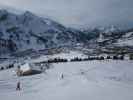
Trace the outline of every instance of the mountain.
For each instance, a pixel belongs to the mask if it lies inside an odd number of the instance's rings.
[[[88,40],[93,41],[94,43],[94,41],[98,43],[100,42],[101,43],[103,42],[107,44],[113,45],[115,43],[119,42],[121,40],[125,40],[126,43],[127,40],[131,40],[132,42],[133,34],[132,36],[133,30],[133,29],[123,29],[113,25],[112,26],[104,27],[97,27],[90,29],[81,29],[83,33],[84,33],[88,36]],[[131,45],[131,43],[129,44],[128,43],[125,45],[129,46],[127,45]]]
[[[6,10],[0,10],[0,55],[10,53],[18,52],[22,52],[26,50],[29,52],[32,52],[45,49],[54,48],[66,47],[71,49],[76,47],[80,50],[83,50],[83,48],[87,49],[89,51],[94,51],[90,53],[92,53],[97,52],[102,53],[100,52],[106,49],[107,52],[115,48],[122,49],[128,48],[126,50],[129,51],[133,50],[133,49],[129,49],[129,48],[133,48],[133,29],[127,29],[127,30],[119,28],[113,25],[108,27],[98,27],[91,29],[78,29],[70,28],[66,27],[59,23],[48,18],[40,17],[28,11],[25,12],[20,14],[16,14],[9,12]]]
[[[115,26],[111,25],[113,26],[107,27],[98,27],[91,29],[81,29],[83,33],[87,34],[88,38],[89,36],[90,38],[88,43],[87,41],[86,48],[89,50],[85,53],[90,54],[99,54],[103,53],[112,54],[126,54],[133,53],[133,31],[132,27],[131,29],[125,29],[119,28]]]
[[[64,46],[71,46],[77,43],[84,42],[82,41],[87,41],[87,39],[81,31],[74,29],[70,29],[52,20],[47,18],[43,18],[36,15],[28,11],[25,12],[21,14],[17,14],[11,13],[5,10],[0,10],[0,41],[1,51],[0,49],[1,54],[9,52],[20,51],[29,49],[33,49],[37,50],[42,49],[55,47]]]

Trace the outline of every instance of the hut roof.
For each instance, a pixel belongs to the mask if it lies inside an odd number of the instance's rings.
[[[31,67],[29,63],[27,63],[25,64],[20,66],[20,70],[24,71],[23,72],[27,71],[31,69]]]

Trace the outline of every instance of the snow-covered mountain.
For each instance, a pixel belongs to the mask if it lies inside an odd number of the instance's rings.
[[[122,29],[115,27],[117,26],[112,26],[110,27],[106,27],[90,29],[83,30],[81,31],[85,33],[86,34],[87,34],[89,41],[86,46],[87,46],[88,49],[91,49],[91,51],[94,51],[90,53],[90,52],[86,54],[99,53],[97,54],[101,53],[105,53],[118,54],[124,54],[133,53],[133,29]],[[90,40],[89,38],[90,36]]]
[[[0,31],[1,51],[6,52],[19,50],[34,49],[42,49],[50,47],[56,47],[64,45],[72,45],[78,43],[76,42],[81,42],[85,40],[82,34],[78,34],[82,32],[78,31],[67,28],[60,24],[52,20],[47,18],[43,18],[33,14],[33,13],[26,11],[25,13],[21,14],[14,14],[9,12],[5,10],[0,10]]]
[[[128,32],[125,34],[120,38],[119,38],[115,44],[121,46],[133,46],[133,32]]]
[[[93,49],[94,51],[103,47],[112,47],[116,48],[116,46],[120,46],[125,48],[125,46],[129,46],[132,47],[133,45],[133,30],[124,30],[112,25],[113,26],[107,27],[99,27],[91,29],[80,29],[68,28],[59,23],[52,20],[48,18],[40,17],[28,11],[24,12],[25,13],[17,14],[11,13],[6,10],[0,10],[0,55],[3,54],[11,52],[18,51],[28,50],[30,49],[37,50],[49,48],[66,46],[71,48],[72,47],[77,46],[77,44],[83,44],[82,46],[86,47],[88,49]]]
[[[133,30],[133,29],[123,29],[113,25],[112,26],[104,27],[98,27],[90,29],[84,29],[86,30],[82,29],[81,28],[82,32],[83,32],[88,35],[88,38],[89,36],[91,41],[93,40],[97,42],[102,42],[106,43],[105,42],[110,44],[113,45],[113,43],[116,43],[120,41],[121,40],[125,40],[126,43],[129,39],[130,40],[132,41],[133,35],[132,36]],[[131,45],[127,43],[126,45],[128,46],[128,45],[132,46]]]

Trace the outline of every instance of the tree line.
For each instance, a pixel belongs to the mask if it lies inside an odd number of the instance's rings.
[[[107,60],[124,60],[125,56],[124,58],[124,55],[115,56],[117,55],[113,56],[108,56],[106,57],[102,56],[98,57],[100,56],[90,57],[89,56],[85,58],[75,57],[71,59],[70,58],[70,62],[76,62],[87,61],[100,60],[98,61]],[[54,59],[50,59],[46,61],[40,62],[41,63],[62,63],[69,62],[69,60],[68,59],[60,58],[52,58]],[[0,67],[0,70],[9,69],[14,67],[14,64],[8,64],[10,65]],[[129,57],[130,60],[133,60],[133,55],[132,53]]]
[[[124,60],[125,58],[125,56],[123,55],[115,56],[117,55],[113,56],[108,56],[106,57],[102,56],[98,57],[100,56],[90,57],[83,58],[77,57],[73,57],[75,58],[70,59],[70,61],[69,60],[65,58],[66,59],[62,58],[56,58],[50,59],[46,61],[43,61],[43,63],[58,63],[69,62],[74,62],[87,61],[100,60],[98,61],[107,60]],[[131,60],[133,60],[133,56],[128,58]]]

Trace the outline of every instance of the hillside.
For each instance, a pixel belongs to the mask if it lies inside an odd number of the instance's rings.
[[[1,53],[12,52],[16,51],[20,51],[30,49],[38,50],[41,49],[49,48],[63,46],[71,46],[74,44],[79,43],[85,41],[87,41],[88,40],[83,38],[85,38],[80,31],[72,30],[68,28],[67,28],[60,24],[52,20],[47,18],[43,18],[33,14],[30,12],[26,11],[25,13],[17,15],[9,12],[5,10],[0,10],[0,39]],[[80,33],[82,34],[79,34]]]
[[[14,72],[15,69],[6,70],[4,71],[0,71],[0,97],[5,100],[25,100],[23,99],[32,100],[42,100],[46,99],[51,100],[74,100],[72,99],[81,100],[81,99],[86,100],[90,99],[93,100],[113,100],[125,100],[132,100],[133,96],[132,94],[133,90],[133,76],[132,78],[133,72],[133,65],[132,61],[89,61],[87,62],[71,62],[65,63],[53,64],[51,69],[47,70],[46,73],[43,73],[39,75],[24,77],[20,77],[18,78]],[[22,89],[21,91],[17,91],[15,90],[18,79],[21,83],[21,87]],[[61,74],[63,74],[65,78],[61,79],[61,78]]]
[[[119,51],[128,53],[132,51],[133,51],[133,30],[131,29],[121,29],[115,26],[105,27],[100,27],[92,29],[85,29],[87,30],[80,29],[68,28],[59,23],[52,20],[48,18],[40,17],[32,13],[27,11],[21,14],[17,14],[11,13],[6,10],[0,10],[0,55],[11,54],[15,52],[16,53],[22,55],[22,53],[33,52],[40,53],[39,49],[45,52],[47,51],[46,49],[56,48],[53,50],[55,54],[56,53],[61,50],[62,52],[62,49],[67,50],[76,49],[85,52],[87,52],[87,54],[108,53],[112,52],[115,53],[120,53],[116,51],[119,49]]]

